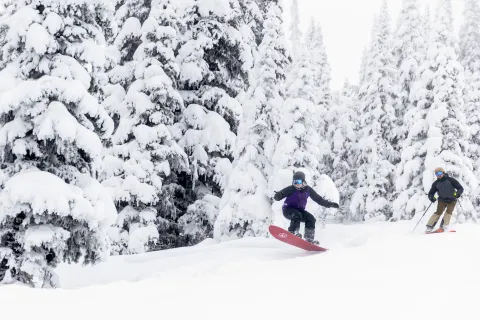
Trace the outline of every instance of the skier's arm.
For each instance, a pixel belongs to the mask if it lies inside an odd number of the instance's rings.
[[[274,199],[277,201],[279,201],[289,196],[294,193],[296,189],[292,186],[289,186],[277,192],[275,192]]]
[[[339,207],[338,204],[331,202],[325,199],[318,194],[313,188],[309,187],[310,191],[310,196],[314,202],[315,201],[318,204],[325,207],[329,208],[333,207],[337,208]]]
[[[437,186],[436,188],[437,182],[436,180],[432,185],[432,186],[428,194],[428,198],[433,202],[434,200],[434,196],[437,191]]]
[[[454,188],[457,190],[457,197],[458,197],[463,193],[464,189],[462,185],[454,178],[450,177],[450,179]]]

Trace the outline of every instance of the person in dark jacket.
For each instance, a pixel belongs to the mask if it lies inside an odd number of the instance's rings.
[[[287,187],[280,191],[275,193],[274,198],[277,202],[285,198],[286,198],[282,207],[283,214],[285,218],[291,221],[288,231],[299,237],[302,237],[299,231],[301,222],[305,222],[305,240],[318,245],[320,243],[314,239],[315,235],[315,227],[316,219],[312,214],[305,210],[306,205],[309,197],[314,201],[320,205],[329,208],[339,208],[339,205],[324,199],[312,188],[308,186],[305,180],[305,174],[300,171],[294,173],[292,185]]]
[[[455,179],[447,174],[443,168],[440,167],[435,169],[435,174],[437,179],[433,184],[428,194],[428,198],[432,203],[436,201],[435,195],[438,191],[438,203],[436,212],[431,217],[427,223],[426,233],[432,232],[434,226],[442,214],[447,209],[443,219],[443,223],[438,230],[438,232],[443,232],[448,230],[453,211],[457,202],[457,199],[461,196],[464,191],[464,189],[460,183]]]

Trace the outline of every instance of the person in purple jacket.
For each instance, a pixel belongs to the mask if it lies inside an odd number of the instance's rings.
[[[301,222],[305,222],[305,240],[315,244],[319,244],[318,240],[314,240],[315,234],[315,226],[316,220],[314,216],[305,210],[306,205],[309,197],[314,201],[320,205],[329,208],[339,208],[339,205],[324,199],[312,188],[308,186],[305,180],[305,174],[300,171],[294,173],[292,185],[285,188],[279,192],[275,192],[274,198],[277,202],[285,198],[286,198],[282,207],[284,217],[291,221],[288,231],[301,238],[302,236],[299,232]]]

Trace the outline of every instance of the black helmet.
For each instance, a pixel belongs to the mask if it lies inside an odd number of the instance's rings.
[[[293,180],[302,180],[304,183],[305,179],[305,174],[303,172],[299,171],[295,172],[293,176]]]
[[[305,175],[303,172],[299,171],[298,171],[294,173],[293,178],[292,184],[296,189],[301,190],[306,186]]]

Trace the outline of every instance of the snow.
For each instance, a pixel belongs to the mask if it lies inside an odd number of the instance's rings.
[[[50,35],[44,27],[37,23],[33,23],[30,27],[27,33],[26,40],[26,49],[31,50],[33,49],[38,55],[45,54],[49,46]]]
[[[2,205],[2,210],[0,213],[0,221],[9,216],[15,217],[18,213],[24,210],[27,204],[31,209],[34,214],[43,215],[45,212],[54,213],[60,216],[66,216],[70,215],[75,219],[81,220],[87,222],[92,228],[100,226],[104,228],[112,224],[116,216],[116,210],[110,197],[97,181],[90,178],[79,175],[77,182],[78,186],[66,184],[63,180],[58,177],[47,172],[35,170],[18,174],[7,181],[4,188],[0,193],[0,202]]]
[[[55,35],[58,32],[63,28],[63,23],[62,19],[59,15],[54,12],[52,12],[48,14],[43,23],[44,25],[51,35]]]
[[[230,0],[199,0],[198,2],[199,12],[202,17],[208,17],[214,15],[220,17],[226,17],[230,13],[231,9],[232,2],[237,2]]]
[[[78,316],[146,318],[161,313],[163,317],[221,319],[297,319],[317,317],[328,319],[394,319],[465,318],[476,315],[475,298],[468,291],[478,288],[479,253],[475,245],[480,239],[478,221],[480,204],[480,152],[479,121],[476,113],[480,96],[479,25],[480,10],[474,0],[467,0],[466,21],[457,43],[452,27],[451,0],[440,0],[433,25],[419,11],[417,0],[405,0],[395,32],[391,32],[390,14],[384,0],[361,65],[360,82],[335,93],[330,90],[331,73],[320,24],[313,19],[304,38],[299,27],[298,0],[291,1],[292,25],[283,24],[282,2],[253,0],[104,0],[7,0],[0,4],[0,157],[0,264],[8,260],[10,270],[24,270],[38,289],[61,284],[58,290],[31,290],[19,284],[0,286],[0,302],[14,306],[0,312],[6,318],[14,311],[41,318],[37,308],[24,308],[35,303],[50,311],[48,318]],[[290,185],[293,171],[304,170],[307,183],[323,197],[340,205],[340,209],[327,209],[309,201],[306,209],[317,218],[316,238],[331,250],[324,254],[313,254],[289,247],[267,236],[269,225],[289,226],[281,211],[282,201],[272,201],[273,192]],[[433,168],[443,166],[466,187],[452,221],[459,233],[425,236],[419,234],[435,208],[425,195],[434,180]],[[291,34],[292,52],[286,50],[284,28]],[[188,245],[193,247],[147,253],[152,250]],[[410,232],[420,217],[424,218],[415,234]],[[78,265],[62,265],[52,272],[62,260]],[[99,263],[85,268],[80,263]]]
[[[362,225],[331,225],[317,232],[323,245],[331,250],[321,254],[310,253],[288,246],[272,238],[249,238],[221,243],[209,239],[193,247],[128,256],[111,257],[108,261],[92,267],[82,267],[78,265],[60,265],[57,270],[62,288],[54,290],[36,290],[16,285],[0,287],[0,301],[10,307],[2,310],[2,316],[12,316],[22,307],[22,319],[61,319],[76,306],[83,305],[89,308],[77,308],[72,319],[90,317],[94,309],[97,317],[125,319],[150,317],[161,308],[163,316],[185,319],[245,319],[246,313],[258,319],[300,319],[315,317],[334,320],[345,319],[475,319],[477,305],[475,292],[480,283],[477,276],[480,265],[480,253],[475,245],[480,241],[480,227],[472,225],[457,226],[458,233],[432,235],[428,236],[412,232],[414,221],[402,223],[374,223]],[[39,305],[44,310],[55,308],[55,312],[38,312],[38,308],[25,308],[25,305]],[[123,308],[111,308],[114,304]]]
[[[43,244],[51,244],[62,243],[70,237],[70,233],[62,228],[58,227],[54,227],[50,225],[40,225],[34,226],[25,231],[25,243],[24,245],[25,249],[30,250],[35,246],[39,246]]]

